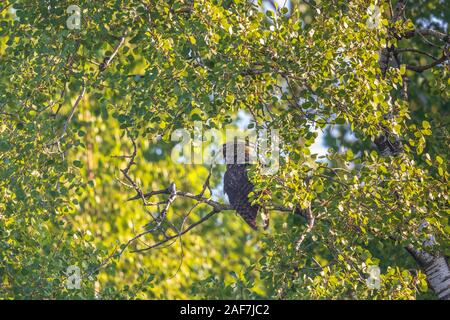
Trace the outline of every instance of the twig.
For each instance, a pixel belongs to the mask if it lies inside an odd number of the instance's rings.
[[[307,227],[299,239],[296,244],[296,250],[297,252],[300,251],[301,246],[307,235],[311,232],[314,227],[315,219],[314,215],[312,214],[311,207],[308,207],[308,209],[306,211]]]
[[[436,30],[430,29],[413,29],[415,30],[408,31],[404,34],[403,38],[410,38],[416,35],[416,34],[420,35],[424,37],[429,36],[433,36],[442,41],[450,44],[450,35],[445,33],[440,32]]]
[[[436,60],[429,64],[421,66],[418,66],[406,65],[406,69],[411,70],[416,72],[421,73],[438,65],[448,60],[448,58],[446,54],[443,54],[442,57],[437,60]]]
[[[430,54],[424,51],[412,48],[399,48],[394,51],[398,53],[405,52],[412,52],[417,53],[428,56],[434,60],[438,60],[439,59]]]
[[[165,218],[166,215],[168,210],[175,199],[177,194],[175,182],[174,184],[173,181],[167,189],[170,193],[170,195],[162,212],[161,213],[160,218],[161,220]]]
[[[127,130],[127,133],[132,143],[133,149],[132,155],[128,156],[129,160],[125,169],[120,169],[120,170],[127,180],[131,185],[138,195],[137,194],[137,199],[141,199],[143,203],[144,207],[148,205],[144,195],[141,189],[134,180],[130,177],[129,172],[130,168],[134,165],[136,165],[135,160],[137,153],[137,148],[135,140]]]
[[[119,43],[115,48],[112,55],[110,57],[106,58],[104,62],[99,65],[99,68],[100,72],[103,72],[109,65],[117,54],[120,49],[123,45],[125,41],[125,36],[122,36],[120,39]]]
[[[202,188],[202,190],[199,194],[200,197],[203,197],[206,190],[207,188],[211,194],[210,184],[210,179],[212,174],[212,170],[213,166],[211,166],[209,173]]]
[[[13,3],[10,3],[5,5],[0,9],[0,13],[1,13],[5,10],[9,8]]]
[[[142,249],[132,250],[131,252],[135,253],[147,251],[151,249],[155,248],[171,240],[179,237],[183,235],[202,223],[210,218],[220,212],[214,209],[208,214],[196,222],[190,225],[189,227],[175,235],[169,237],[155,244],[148,247]]]
[[[85,84],[83,82],[82,89],[75,102],[74,105],[73,105],[69,116],[65,122],[64,125],[62,132],[58,140],[58,141],[62,139],[65,136],[68,126],[72,119],[76,110],[84,95],[86,90]]]

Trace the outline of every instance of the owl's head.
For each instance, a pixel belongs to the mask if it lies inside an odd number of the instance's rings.
[[[235,141],[231,142],[223,143],[223,157],[227,165],[242,164],[247,164],[251,163],[252,157],[252,153],[254,150],[247,141]]]

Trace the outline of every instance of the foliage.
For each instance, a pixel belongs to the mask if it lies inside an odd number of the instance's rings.
[[[411,56],[407,62],[389,69],[383,78],[379,63],[381,49],[391,41],[404,48],[414,45],[427,52],[430,46],[415,37],[402,41],[390,38],[426,25],[428,19],[443,22],[434,27],[447,33],[448,11],[440,1],[418,1],[408,8],[409,19],[392,22],[388,3],[379,4],[382,16],[376,28],[366,24],[375,3],[365,0],[293,1],[290,9],[259,10],[261,5],[244,0],[98,1],[81,0],[76,3],[81,9],[81,29],[70,30],[66,25],[72,1],[36,0],[5,1],[0,7],[0,252],[0,298],[179,298],[400,299],[431,298],[423,272],[402,247],[412,244],[419,247],[433,239],[427,250],[449,254],[448,187],[448,99],[450,83],[448,61],[418,74],[406,66],[428,64],[427,58]],[[207,165],[185,165],[171,160],[171,134],[179,127],[194,131],[194,121],[202,121],[204,129],[222,129],[239,125],[238,110],[247,112],[255,129],[278,129],[282,140],[279,172],[271,176],[262,175],[262,166],[253,166],[250,176],[255,185],[253,200],[262,205],[278,204],[293,212],[271,211],[272,224],[268,231],[251,231],[233,211],[222,211],[168,245],[141,252],[131,252],[165,239],[164,230],[129,242],[150,225],[151,216],[162,212],[161,206],[149,207],[138,201],[125,201],[138,191],[163,190],[173,181],[179,189],[199,195],[210,171]],[[189,198],[179,198],[171,205],[165,227],[171,236],[169,221],[184,226],[185,217],[190,224],[208,215],[210,208]],[[372,141],[388,128],[403,139],[405,152],[392,158],[378,154]],[[342,129],[341,138],[327,135],[328,153],[321,157],[310,152],[320,130]],[[216,166],[213,171],[207,196],[224,203],[221,185],[223,166]],[[66,282],[70,264],[82,268],[81,290],[67,289]],[[366,283],[368,266],[381,267],[381,289],[370,289]],[[296,206],[313,210],[314,224],[293,213]],[[410,84],[408,100],[399,98],[407,76]],[[440,48],[431,48],[431,56],[440,54]],[[342,139],[349,131],[356,139]],[[426,3],[427,11],[417,9]]]

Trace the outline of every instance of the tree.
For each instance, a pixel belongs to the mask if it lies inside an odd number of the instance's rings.
[[[273,1],[255,3],[243,0],[149,1],[79,1],[76,7],[69,1],[7,1],[0,8],[0,194],[1,297],[21,298],[135,298],[207,297],[212,298],[334,298],[377,299],[450,298],[447,149],[448,145],[449,37],[447,32],[448,10],[441,1],[293,1],[284,7]],[[268,232],[250,230],[223,199],[221,183],[224,166],[174,163],[172,134],[179,128],[196,133],[200,122],[204,130],[239,126],[239,109],[251,117],[249,128],[278,131],[281,143],[278,172],[265,176],[262,164],[254,165],[248,175],[255,186],[251,201],[270,212],[272,224]],[[355,136],[351,141],[326,135],[330,150],[320,158],[309,150],[320,131],[336,127]],[[75,290],[66,284],[74,279],[67,266],[80,268],[80,289]]]

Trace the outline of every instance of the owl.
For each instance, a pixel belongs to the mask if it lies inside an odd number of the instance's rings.
[[[250,148],[243,142],[238,142],[236,143],[227,143],[223,145],[223,156],[225,160],[227,168],[224,177],[224,192],[227,194],[230,204],[251,228],[255,230],[257,229],[256,220],[260,207],[257,205],[252,205],[249,199],[249,194],[254,190],[254,185],[249,180],[247,172],[250,164],[249,163]]]
[[[250,155],[253,150],[245,142],[239,142],[235,143],[227,143],[223,145],[223,156],[225,160],[227,168],[224,177],[224,191],[227,195],[231,206],[244,220],[252,229],[257,230],[256,220],[259,212],[261,213],[264,230],[269,227],[269,215],[267,209],[256,204],[252,205],[249,199],[249,194],[254,190],[254,186],[250,181],[247,174],[250,164]],[[297,205],[293,213],[303,217],[307,217],[309,208],[302,208]]]

